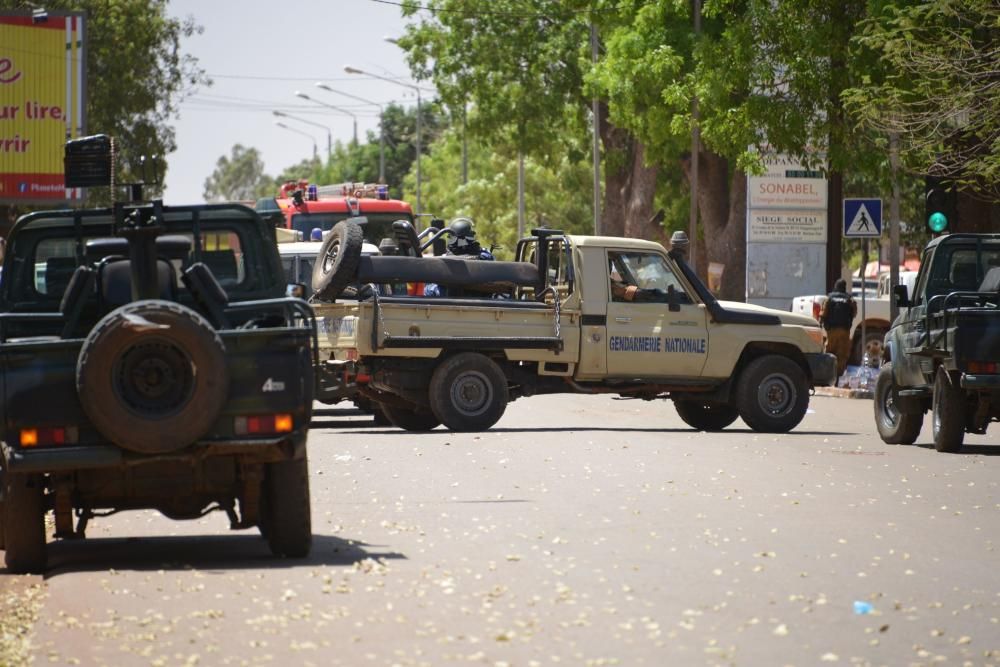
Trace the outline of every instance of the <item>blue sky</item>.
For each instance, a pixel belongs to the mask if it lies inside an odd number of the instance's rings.
[[[229,155],[234,143],[259,149],[271,176],[311,155],[314,141],[321,155],[325,153],[328,131],[334,141],[348,142],[352,136],[355,115],[361,142],[368,130],[377,131],[378,109],[354,99],[315,88],[316,81],[376,103],[415,104],[414,92],[405,87],[366,76],[346,74],[344,65],[411,83],[401,49],[384,39],[402,35],[405,23],[397,5],[371,0],[299,0],[291,4],[262,0],[170,0],[169,13],[178,17],[193,16],[205,31],[185,41],[184,52],[197,57],[214,84],[197,92],[180,105],[180,118],[173,121],[179,150],[169,155],[165,199],[171,205],[202,202],[203,185],[220,156]],[[343,110],[339,112],[295,96],[296,90]],[[276,109],[297,118],[280,118],[271,114]],[[294,130],[278,127],[274,121],[281,121]]]

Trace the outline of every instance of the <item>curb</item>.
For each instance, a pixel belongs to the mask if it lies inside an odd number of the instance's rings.
[[[815,387],[815,395],[840,398],[863,399],[873,399],[873,392],[866,389],[854,389],[843,387]]]

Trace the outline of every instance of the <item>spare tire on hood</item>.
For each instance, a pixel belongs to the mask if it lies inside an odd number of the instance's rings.
[[[363,232],[359,224],[344,219],[335,225],[325,237],[314,265],[312,279],[312,289],[320,300],[334,300],[354,280],[364,241]]]
[[[84,410],[97,430],[106,438],[124,449],[146,454],[171,452],[193,444],[209,430],[218,417],[228,397],[229,379],[224,343],[212,326],[199,314],[180,304],[158,300],[132,302],[115,310],[100,320],[84,341],[77,361],[76,380],[79,399]]]

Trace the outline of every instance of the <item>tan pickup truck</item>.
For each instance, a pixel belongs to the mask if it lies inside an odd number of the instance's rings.
[[[380,296],[377,289],[362,290],[360,300],[313,304],[318,321],[323,372],[357,388],[362,395],[378,402],[393,425],[410,430],[429,430],[441,424],[455,431],[487,430],[499,420],[511,399],[545,393],[608,393],[643,399],[671,399],[683,421],[699,430],[720,430],[740,417],[756,432],[785,432],[797,426],[806,412],[812,387],[834,383],[835,359],[822,351],[823,334],[812,317],[740,303],[717,301],[684,261],[680,250],[667,251],[658,243],[636,239],[566,235],[556,230],[535,230],[518,244],[515,262],[469,261],[454,257],[349,257],[360,283],[433,282],[445,287],[447,297]]]

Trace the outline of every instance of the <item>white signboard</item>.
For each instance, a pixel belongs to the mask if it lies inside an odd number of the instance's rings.
[[[785,155],[772,155],[764,157],[766,173],[759,176],[750,176],[748,185],[749,209],[766,209],[787,208],[825,210],[827,205],[827,180],[817,168],[808,169],[796,160]]]
[[[748,242],[808,242],[825,243],[827,239],[827,210],[794,210],[754,209],[749,211]]]

